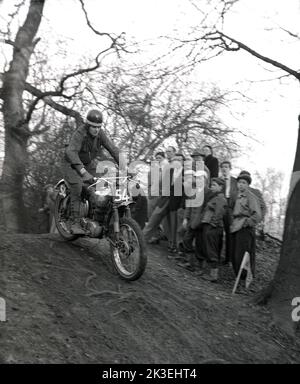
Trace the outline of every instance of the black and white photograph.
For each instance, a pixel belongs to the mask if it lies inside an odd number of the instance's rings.
[[[300,65],[297,58],[300,51],[300,0],[0,0],[0,365],[95,365],[98,380],[136,381],[146,379],[203,380],[202,365],[238,365],[300,364]]]

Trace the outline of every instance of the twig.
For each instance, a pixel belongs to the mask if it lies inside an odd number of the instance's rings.
[[[87,277],[86,281],[85,282],[85,287],[87,290],[88,288],[89,290],[88,285],[92,279],[96,278],[96,276],[97,276],[95,272],[91,272],[91,275]]]
[[[93,289],[91,290],[92,292],[86,294],[86,296],[99,296],[107,294],[114,295],[120,295],[120,292],[109,290],[104,290],[100,291]]]
[[[120,310],[112,314],[112,316],[116,316],[122,313],[123,312],[128,312],[125,308],[121,308]]]

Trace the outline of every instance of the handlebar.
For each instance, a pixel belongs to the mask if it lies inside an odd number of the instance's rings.
[[[113,181],[120,180],[122,179],[123,180],[133,181],[134,180],[133,177],[137,175],[135,174],[128,174],[127,176],[109,177],[94,177],[95,182],[87,187],[90,188],[96,185],[102,181],[103,181],[109,185],[113,185]],[[139,184],[139,180],[138,183],[136,184]]]

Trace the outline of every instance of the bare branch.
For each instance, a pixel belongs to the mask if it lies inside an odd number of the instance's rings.
[[[111,40],[111,44],[110,48],[114,48],[118,49],[119,48],[127,52],[124,47],[124,40],[125,32],[123,32],[119,35],[117,36],[113,36],[113,34],[105,32],[101,32],[95,29],[92,25],[89,19],[87,11],[83,0],[79,0],[81,4],[82,9],[84,13],[86,21],[88,26],[93,32],[99,36],[103,36],[107,37]]]
[[[112,48],[110,47],[109,47],[98,54],[95,59],[96,64],[93,66],[86,68],[84,68],[77,70],[62,77],[59,83],[59,89],[54,91],[48,91],[44,92],[40,91],[41,92],[39,96],[32,102],[28,109],[28,111],[25,119],[25,123],[29,122],[34,111],[37,105],[40,100],[45,98],[46,97],[52,97],[59,96],[64,98],[70,100],[74,95],[69,96],[64,94],[64,87],[65,83],[68,79],[94,71],[100,67],[101,63],[99,60],[100,55],[101,55],[107,52]]]
[[[40,100],[44,99],[48,97],[60,96],[65,98],[67,99],[71,99],[71,97],[63,94],[61,90],[57,91],[50,91],[44,92],[40,91],[40,93],[38,97],[33,101],[29,107],[26,117],[24,121],[25,123],[29,123],[29,122],[36,107]],[[26,86],[25,89],[27,90]]]
[[[19,13],[21,8],[26,4],[26,0],[21,0],[19,4],[14,5],[15,9],[15,11],[8,15],[10,18],[10,19],[7,25],[7,31],[6,33],[9,37],[11,34],[11,25],[13,21],[14,20],[16,19]]]
[[[224,49],[228,51],[236,51],[242,49],[246,51],[252,55],[267,63],[272,65],[288,73],[293,76],[300,81],[300,72],[296,71],[277,61],[263,55],[257,52],[243,43],[219,31],[214,31],[216,32],[208,33],[202,38],[206,40],[218,41],[220,46]]]
[[[56,102],[49,97],[49,96],[45,97],[43,92],[38,89],[30,84],[26,83],[25,86],[26,91],[27,91],[36,97],[41,99],[42,98],[45,103],[54,109],[58,111],[67,116],[73,117],[75,120],[77,125],[81,125],[83,123],[83,119],[80,114],[80,113],[65,106]]]
[[[40,135],[46,132],[51,128],[49,127],[51,126],[48,125],[44,126],[44,127],[37,130],[32,131],[31,133],[32,137],[33,135],[35,136]]]
[[[9,39],[7,39],[3,38],[5,39],[0,39],[0,42],[10,45],[13,45],[11,46],[15,47],[15,45],[13,41]]]
[[[96,64],[93,66],[86,68],[80,69],[64,76],[61,78],[59,86],[61,91],[63,90],[64,84],[66,81],[72,77],[76,77],[76,76],[88,73],[94,71],[100,67],[101,63],[99,60],[100,55],[101,55],[107,52],[112,48],[110,47],[104,50],[99,53],[98,54],[95,59]]]
[[[48,126],[43,128],[39,128],[44,125],[46,116],[46,104],[44,104],[41,118],[35,125],[33,129],[31,131],[31,135],[37,135],[42,133],[46,131],[51,127]]]
[[[296,39],[300,40],[300,35],[296,33],[294,33],[282,27],[280,27],[280,29],[287,33],[292,37],[296,38]]]

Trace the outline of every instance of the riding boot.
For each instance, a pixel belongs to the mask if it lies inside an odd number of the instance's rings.
[[[73,234],[79,235],[83,235],[86,233],[85,232],[80,223],[80,202],[76,201],[74,201],[71,203],[71,207],[70,230]]]

